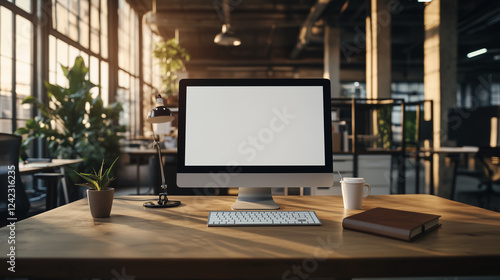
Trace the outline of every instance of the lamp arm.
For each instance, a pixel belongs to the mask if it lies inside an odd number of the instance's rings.
[[[167,192],[167,187],[164,172],[163,168],[163,164],[160,146],[159,145],[159,141],[156,140],[156,136],[154,130],[153,124],[151,124],[153,133],[154,141],[155,144],[157,149],[159,160],[161,176],[162,176],[162,183],[161,187],[166,195]]]

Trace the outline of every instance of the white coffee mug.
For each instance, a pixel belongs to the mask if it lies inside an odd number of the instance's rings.
[[[364,197],[366,197],[370,194],[371,188],[369,184],[367,184],[363,178],[344,177],[342,181],[340,181],[342,190],[343,201],[345,209],[361,209],[362,205],[362,201]],[[364,190],[366,186],[366,190]]]

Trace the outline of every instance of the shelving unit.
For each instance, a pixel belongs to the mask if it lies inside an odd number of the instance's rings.
[[[394,159],[397,165],[396,193],[405,193],[405,152],[406,148],[405,137],[405,113],[405,103],[403,99],[332,99],[333,140],[341,141],[340,145],[333,143],[333,157],[335,174],[339,171],[345,176],[364,177],[367,182],[371,184],[373,194],[384,194],[395,193],[392,189],[393,176],[392,175]],[[318,194],[323,193],[327,190],[311,190],[311,194]],[[342,123],[346,126],[337,131],[334,128],[341,128],[335,123]],[[334,187],[330,194],[338,192]],[[335,182],[340,181],[336,174]],[[397,129],[401,133],[394,133]]]

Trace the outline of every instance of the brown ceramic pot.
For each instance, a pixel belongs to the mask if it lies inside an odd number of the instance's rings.
[[[114,192],[114,188],[108,188],[108,189],[100,191],[89,189],[87,190],[87,194],[88,202],[90,210],[92,217],[97,218],[102,218],[109,217],[111,210],[113,202]]]

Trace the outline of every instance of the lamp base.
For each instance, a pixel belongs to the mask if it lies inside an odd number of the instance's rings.
[[[176,207],[180,205],[182,203],[179,201],[168,200],[166,193],[160,193],[159,195],[159,199],[156,203],[154,202],[147,202],[143,203],[144,208],[145,207],[152,208],[165,208]]]

